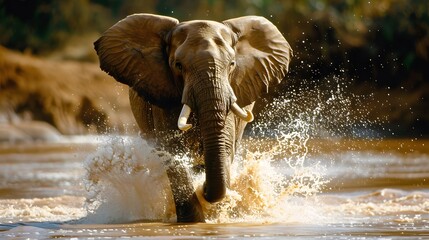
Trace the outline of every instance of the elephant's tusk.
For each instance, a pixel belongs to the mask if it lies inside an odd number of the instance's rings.
[[[191,112],[191,108],[188,105],[184,104],[179,117],[178,122],[178,128],[183,131],[185,131],[189,130],[192,126],[192,124],[187,124],[187,121]]]
[[[236,115],[242,119],[243,120],[247,122],[252,122],[254,119],[254,117],[251,111],[247,110],[247,109],[245,110],[238,106],[237,103],[233,103],[231,107],[231,109],[235,115]]]

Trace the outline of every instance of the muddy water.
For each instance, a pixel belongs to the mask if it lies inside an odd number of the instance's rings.
[[[175,224],[175,214],[167,179],[163,169],[162,160],[151,146],[139,138],[117,136],[69,137],[53,143],[4,144],[0,146],[0,238],[70,238],[87,239],[141,237],[152,237],[160,239],[181,239],[210,237],[219,238],[250,238],[273,239],[280,237],[300,238],[415,239],[429,239],[429,141],[410,139],[380,140],[309,139],[296,145],[283,139],[252,138],[245,142],[232,166],[232,183],[226,200],[221,204],[210,206],[204,211],[209,221],[203,224]],[[202,175],[194,174],[194,183],[197,187],[203,180]],[[186,155],[175,157],[187,164],[193,165]]]

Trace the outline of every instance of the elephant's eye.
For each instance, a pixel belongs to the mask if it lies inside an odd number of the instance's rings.
[[[181,63],[180,62],[176,62],[175,65],[176,68],[180,71],[182,71],[182,67],[183,68]]]
[[[235,67],[236,63],[234,60],[232,61],[231,61],[230,65],[231,67]]]

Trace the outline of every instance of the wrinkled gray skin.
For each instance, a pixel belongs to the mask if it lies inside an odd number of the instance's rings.
[[[155,139],[160,146],[171,151],[179,149],[185,152],[191,152],[196,159],[203,158],[206,176],[202,195],[204,199],[198,199],[186,169],[173,159],[167,161],[166,166],[176,204],[177,222],[193,222],[204,221],[204,215],[201,210],[200,201],[215,203],[223,199],[229,186],[229,169],[237,144],[241,139],[246,123],[231,111],[233,102],[251,112],[254,103],[269,87],[278,83],[285,77],[292,53],[290,46],[275,26],[263,17],[249,16],[227,20],[222,23],[211,21],[191,21],[179,23],[175,18],[148,14],[136,14],[127,17],[110,28],[94,43],[100,62],[101,68],[117,80],[130,86],[130,102],[134,115],[144,137]],[[188,120],[193,126],[189,131],[179,133],[176,124],[183,103],[193,111]]]

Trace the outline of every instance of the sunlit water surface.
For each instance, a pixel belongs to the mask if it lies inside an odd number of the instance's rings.
[[[226,197],[221,203],[205,208],[206,224],[177,224],[171,191],[163,163],[167,155],[155,149],[142,138],[129,136],[82,136],[66,137],[56,142],[41,142],[14,144],[0,144],[0,238],[58,238],[99,239],[139,237],[149,237],[162,239],[223,238],[249,238],[276,239],[280,237],[312,239],[317,238],[362,239],[380,238],[393,239],[429,239],[429,140],[413,139],[380,139],[373,127],[377,123],[366,121],[366,115],[370,107],[359,103],[359,96],[343,96],[348,82],[335,77],[328,80],[326,89],[309,89],[293,92],[272,101],[257,117],[258,121],[250,126],[231,166],[231,185]],[[187,152],[174,158],[191,168],[193,163]],[[204,182],[204,175],[194,173],[193,183],[196,188]]]
[[[226,238],[264,238],[271,239],[283,236],[302,238],[339,238],[343,237],[364,239],[384,237],[400,239],[407,237],[424,239],[429,237],[429,140],[337,140],[307,139],[304,146],[291,147],[293,143],[278,139],[246,139],[232,167],[232,184],[225,201],[206,210],[207,224],[175,224],[175,215],[168,183],[161,159],[153,148],[140,138],[121,136],[96,136],[91,137],[70,137],[55,143],[33,143],[13,145],[2,145],[0,149],[0,238],[14,237],[31,238],[111,238],[143,236],[164,239],[213,237]],[[202,175],[194,175],[194,183],[197,187],[203,180]],[[186,156],[180,156],[181,161],[191,164]]]

